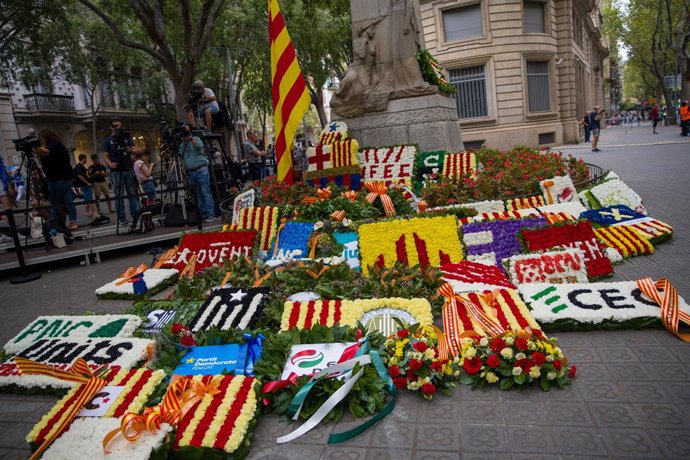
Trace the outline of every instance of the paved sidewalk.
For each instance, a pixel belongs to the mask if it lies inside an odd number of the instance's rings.
[[[570,388],[543,393],[535,387],[525,391],[500,392],[496,387],[477,392],[460,385],[449,398],[440,395],[431,403],[403,391],[392,414],[355,440],[335,446],[326,446],[327,434],[354,426],[349,418],[336,425],[321,426],[289,445],[275,445],[275,438],[296,428],[278,417],[262,416],[257,426],[250,459],[458,459],[651,458],[686,459],[690,450],[690,347],[660,328],[651,330],[554,334],[571,362],[578,366],[578,378]],[[613,280],[669,277],[683,297],[690,300],[690,227],[684,225],[690,215],[690,141],[670,132],[672,128],[661,127],[659,136],[646,133],[643,128],[626,133],[618,127],[602,131],[602,153],[591,153],[586,146],[565,146],[563,150],[614,171],[642,197],[651,215],[675,226],[674,240],[658,246],[654,255],[632,259],[617,267]],[[93,290],[128,267],[150,259],[142,253],[110,259],[99,265],[57,268],[32,284],[13,286],[0,280],[6,314],[5,327],[0,332],[2,344],[36,315],[50,313],[78,313],[88,310],[119,312],[127,308],[128,302],[96,301]],[[28,458],[24,436],[57,398],[45,396],[23,396],[0,394],[0,458]],[[642,145],[652,136],[656,145]]]

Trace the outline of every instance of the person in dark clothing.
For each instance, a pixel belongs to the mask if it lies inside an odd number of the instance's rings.
[[[128,224],[125,213],[123,196],[127,195],[129,204],[130,215],[133,219],[138,210],[136,182],[133,170],[133,163],[130,156],[136,150],[131,137],[123,138],[123,135],[119,133],[122,127],[122,121],[116,117],[111,120],[111,135],[104,140],[103,147],[105,154],[103,158],[106,164],[111,171],[112,186],[115,192],[116,208],[120,224],[124,225]]]
[[[66,208],[70,220],[69,229],[74,230],[78,229],[76,208],[73,203],[72,186],[72,170],[69,157],[69,153],[57,134],[53,131],[46,128],[39,133],[39,139],[41,146],[37,148],[48,185],[49,198],[52,206],[51,217],[64,219],[64,208]]]
[[[88,171],[86,166],[87,156],[84,154],[80,154],[78,158],[79,161],[74,168],[74,187],[81,189],[85,202],[93,201],[93,185],[92,180],[88,174]],[[86,212],[93,220],[99,217],[98,211],[93,203],[86,205]]]
[[[91,157],[92,163],[88,170],[88,176],[92,179],[94,198],[98,200],[100,196],[103,196],[107,202],[108,212],[112,214],[113,211],[110,199],[110,189],[108,184],[106,167],[102,164],[100,162],[97,154],[92,154]],[[97,201],[96,208],[100,215],[100,206]]]
[[[262,165],[266,155],[266,152],[258,147],[259,138],[253,130],[247,130],[247,140],[242,144],[243,153],[249,167],[249,171],[252,181],[257,181],[261,179]]]
[[[591,126],[590,119],[590,113],[586,112],[583,117],[582,122],[584,129],[584,142],[589,144],[590,140],[590,130]]]

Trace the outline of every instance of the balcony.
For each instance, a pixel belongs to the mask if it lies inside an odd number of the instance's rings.
[[[47,94],[34,94],[23,95],[24,97],[26,108],[29,112],[75,112],[74,96],[70,96]]]

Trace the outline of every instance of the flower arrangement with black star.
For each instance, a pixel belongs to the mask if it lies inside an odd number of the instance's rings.
[[[426,399],[431,400],[438,391],[448,394],[450,389],[455,386],[454,381],[459,377],[461,369],[461,360],[457,357],[453,359],[440,359],[438,345],[438,336],[433,327],[420,327],[416,324],[405,328],[401,328],[387,339],[384,345],[385,351],[385,362],[388,368],[388,372],[397,388],[404,388],[417,392]]]

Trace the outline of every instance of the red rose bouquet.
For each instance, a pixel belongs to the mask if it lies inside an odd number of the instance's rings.
[[[466,339],[463,344],[460,382],[464,384],[481,385],[498,383],[501,390],[507,390],[513,387],[521,387],[538,381],[543,391],[547,391],[555,386],[559,388],[571,383],[576,373],[576,366],[569,366],[561,350],[556,344],[556,340],[547,338],[540,331],[536,330],[531,332],[523,331],[519,333],[509,331],[502,335],[491,339],[486,337]]]
[[[384,361],[396,387],[418,392],[426,399],[431,399],[438,390],[448,394],[450,389],[455,386],[454,382],[460,374],[460,358],[448,360],[439,358],[437,333],[430,328],[413,325],[408,328],[399,329],[397,333],[389,337],[385,343]]]

